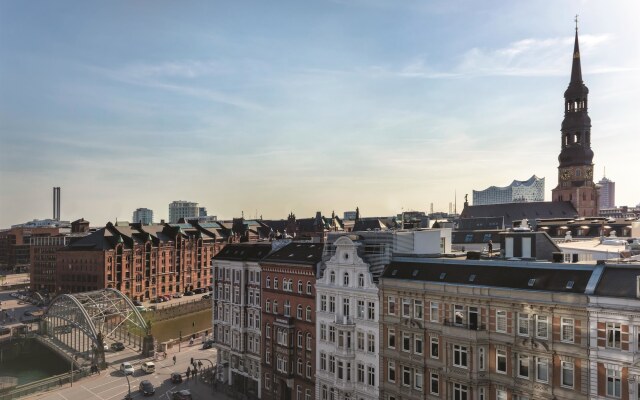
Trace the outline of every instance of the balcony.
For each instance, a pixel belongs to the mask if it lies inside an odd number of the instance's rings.
[[[449,336],[461,339],[465,339],[474,341],[481,339],[488,339],[488,334],[486,326],[482,324],[471,322],[473,323],[459,323],[448,319],[443,320],[443,329],[442,331],[443,335]]]
[[[336,325],[349,326],[354,326],[355,324],[353,317],[349,316],[343,316],[335,315],[334,317],[334,321]]]

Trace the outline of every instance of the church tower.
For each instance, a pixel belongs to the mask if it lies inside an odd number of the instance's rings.
[[[558,179],[558,186],[552,190],[552,201],[571,201],[581,217],[597,216],[598,211],[597,202],[597,190],[593,180],[593,152],[591,148],[591,122],[588,112],[588,89],[584,84],[582,78],[578,37],[577,18],[571,76],[571,80],[564,94],[564,117],[561,127],[561,151],[559,156]]]

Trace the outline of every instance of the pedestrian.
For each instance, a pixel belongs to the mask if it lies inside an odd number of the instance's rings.
[[[488,252],[489,256],[492,256],[493,246],[493,244],[491,240],[489,240],[488,243]]]
[[[188,382],[191,374],[191,370],[189,366],[186,371],[186,376]]]
[[[176,357],[174,354],[173,359],[173,363],[175,366],[176,362]]]

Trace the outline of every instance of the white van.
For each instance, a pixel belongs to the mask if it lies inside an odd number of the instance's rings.
[[[155,364],[152,362],[144,362],[141,367],[142,371],[143,371],[148,374],[154,373],[155,371]]]

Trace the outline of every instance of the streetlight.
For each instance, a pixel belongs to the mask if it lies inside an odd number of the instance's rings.
[[[128,387],[128,393],[125,397],[125,400],[130,400],[132,399],[131,392],[130,382],[127,374],[125,372],[125,378],[127,379]]]

